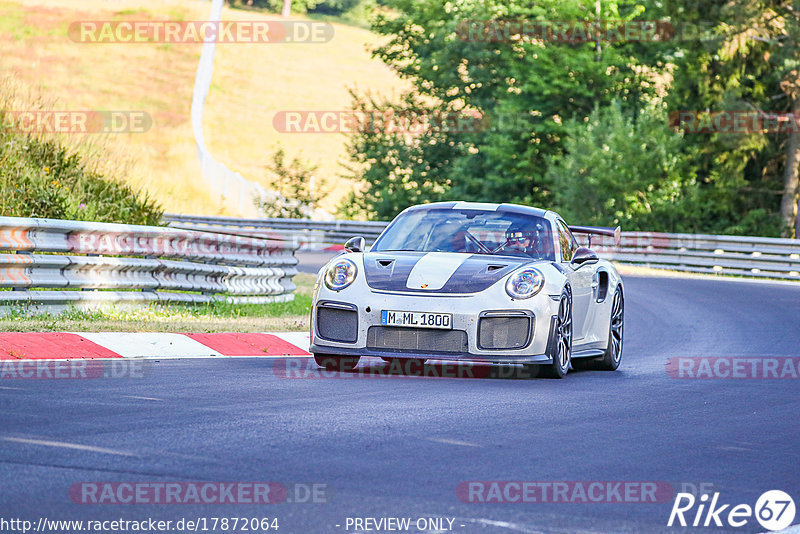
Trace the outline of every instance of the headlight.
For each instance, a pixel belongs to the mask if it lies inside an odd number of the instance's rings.
[[[339,291],[350,285],[355,279],[357,271],[356,265],[351,261],[347,259],[341,259],[330,265],[325,274],[325,284],[330,290]]]
[[[544,287],[544,275],[538,270],[534,268],[527,268],[510,276],[506,284],[506,291],[508,295],[515,299],[527,299],[537,294]]]

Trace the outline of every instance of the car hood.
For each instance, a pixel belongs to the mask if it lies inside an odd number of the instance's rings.
[[[537,261],[530,258],[477,254],[440,252],[373,252],[364,254],[364,265],[366,280],[369,287],[377,290],[425,293],[476,293],[486,289],[519,267]]]

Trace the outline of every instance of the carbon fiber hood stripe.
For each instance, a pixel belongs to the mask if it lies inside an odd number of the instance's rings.
[[[534,263],[533,259],[505,256],[497,256],[477,254],[465,255],[465,259],[440,289],[433,290],[420,287],[414,288],[407,287],[409,276],[417,263],[424,256],[437,253],[411,252],[378,252],[364,254],[364,264],[366,280],[369,287],[376,290],[421,293],[476,293],[486,289],[522,265]],[[415,277],[416,281],[425,283],[423,279]],[[432,273],[432,282],[437,278]]]

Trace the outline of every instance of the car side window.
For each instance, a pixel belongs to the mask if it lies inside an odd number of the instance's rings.
[[[571,261],[574,254],[577,248],[577,243],[574,237],[563,221],[559,220],[558,223],[558,229],[560,245],[563,261],[567,262]]]

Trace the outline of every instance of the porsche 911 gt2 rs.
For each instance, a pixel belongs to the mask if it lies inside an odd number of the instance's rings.
[[[619,228],[569,227],[557,213],[521,205],[444,202],[409,207],[391,222],[368,251],[360,236],[347,241],[344,252],[321,269],[315,286],[311,314],[311,351],[319,365],[329,369],[352,370],[362,356],[378,356],[387,361],[411,359],[423,362],[428,359],[535,365],[546,377],[563,378],[572,366],[616,371],[623,351],[624,295],[622,280],[612,263],[600,259],[592,249],[579,246],[574,233],[594,235],[612,235],[619,239]]]

